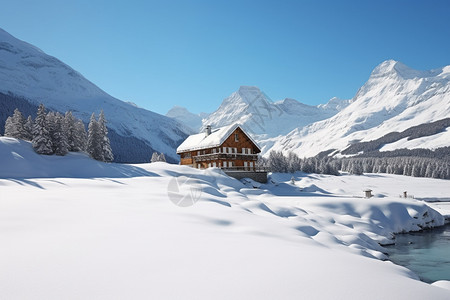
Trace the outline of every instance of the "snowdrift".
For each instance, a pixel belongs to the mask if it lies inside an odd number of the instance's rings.
[[[18,179],[39,178],[52,178],[56,177],[67,178],[93,178],[100,177],[117,178],[141,176],[153,176],[150,172],[144,170],[136,166],[121,164],[99,162],[92,159],[85,153],[77,153],[71,152],[65,156],[60,156],[52,155],[48,156],[35,153],[30,142],[8,137],[0,137],[0,178],[14,178]]]
[[[429,196],[437,199],[449,193],[449,181],[388,175],[366,176],[330,176],[295,173],[295,184],[291,183],[291,174],[272,174],[270,182],[256,189],[249,180],[245,184],[227,176],[220,169],[199,170],[183,166],[160,163],[136,165],[122,165],[98,163],[81,154],[72,154],[66,157],[36,157],[29,143],[7,138],[0,138],[1,177],[0,182],[0,222],[2,245],[0,249],[2,296],[6,298],[35,299],[76,299],[85,298],[108,299],[114,298],[153,299],[296,299],[303,298],[326,299],[448,299],[450,291],[440,287],[448,285],[441,281],[435,286],[423,283],[411,271],[387,261],[381,243],[391,243],[395,233],[444,224],[443,216],[423,202],[412,199],[398,199],[398,189],[407,189],[417,197]],[[372,199],[362,199],[362,187],[370,187],[376,193]],[[181,197],[192,197],[192,206],[175,205]],[[7,175],[15,170],[24,180]]]

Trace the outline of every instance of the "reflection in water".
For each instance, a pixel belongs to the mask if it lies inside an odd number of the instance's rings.
[[[396,235],[396,244],[384,247],[388,250],[390,260],[395,263],[406,267],[414,272],[424,281],[430,283],[439,280],[450,280],[450,225],[446,225],[432,230],[427,230],[422,232],[402,234]]]

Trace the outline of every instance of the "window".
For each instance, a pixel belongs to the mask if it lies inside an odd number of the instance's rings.
[[[226,168],[227,168],[227,162],[225,160],[223,163],[223,167]]]
[[[211,166],[216,167],[217,166],[215,161],[214,163],[213,161],[213,165]]]
[[[212,151],[213,154],[217,153],[216,152],[216,148],[213,148]]]
[[[234,153],[238,154],[237,153],[237,148],[234,148]]]
[[[235,142],[238,142],[239,141],[239,137],[238,133],[235,133]]]
[[[227,148],[225,147],[223,147],[223,152],[226,153],[227,153]]]

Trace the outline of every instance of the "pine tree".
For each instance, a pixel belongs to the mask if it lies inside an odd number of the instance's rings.
[[[165,162],[166,162],[166,159],[164,153],[162,153],[160,154],[158,159],[160,160],[158,161]]]
[[[4,135],[7,137],[12,137],[12,134],[13,136],[15,130],[14,130],[13,126],[12,117],[8,117],[5,122],[5,130]]]
[[[416,177],[420,177],[420,166],[419,166],[415,164],[416,165],[413,165],[412,169],[411,176]]]
[[[350,174],[359,175],[363,175],[363,168],[359,161],[354,161],[351,168],[350,173]]]
[[[63,122],[64,127],[64,131],[67,137],[68,151],[77,151],[76,149],[75,142],[76,136],[75,123],[75,119],[73,116],[71,111],[69,111],[65,113],[65,114]]]
[[[79,120],[75,122],[74,126],[73,145],[73,150],[71,151],[86,151],[87,147],[87,143],[88,139],[87,134],[85,127],[85,126],[81,120]]]
[[[153,163],[159,161],[159,156],[157,152],[153,152],[151,159],[151,163]]]
[[[28,116],[28,117],[24,125],[25,133],[26,131],[26,136],[25,140],[30,141],[32,140],[33,136],[32,131],[33,125],[33,121],[31,116]]]
[[[102,139],[103,137],[101,133],[100,126],[98,122],[95,117],[95,116],[94,112],[91,116],[90,121],[88,128],[88,134],[87,151],[93,159],[101,161],[104,161],[104,158],[102,146]]]
[[[59,113],[55,113],[57,114],[54,114],[53,122],[54,122],[53,126],[52,139],[54,152],[56,155],[63,156],[67,154],[68,152],[68,145],[67,138],[65,130],[64,121],[64,117]]]
[[[44,154],[48,155],[53,153],[51,137],[47,128],[45,107],[41,103],[37,112],[37,116],[33,125],[33,129],[32,133],[33,133],[32,145],[34,150],[39,154]]]
[[[101,137],[101,146],[103,154],[104,160],[104,161],[109,162],[113,162],[114,158],[110,144],[110,141],[107,135],[108,135],[108,131],[106,125],[107,122],[105,117],[104,114],[103,110],[101,110],[98,121]]]
[[[16,108],[14,111],[13,116],[8,118],[6,122],[5,123],[5,136],[26,140],[28,136],[24,126],[25,124],[25,120],[21,112]]]

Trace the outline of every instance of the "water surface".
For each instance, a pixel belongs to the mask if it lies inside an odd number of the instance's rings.
[[[395,263],[403,266],[413,271],[419,276],[421,280],[430,283],[440,280],[450,280],[450,224],[430,230],[426,230],[421,232],[401,234],[396,235],[396,244],[384,247],[388,250],[390,260]]]

